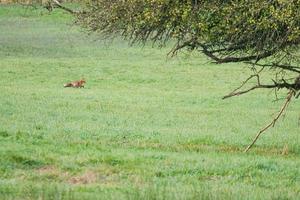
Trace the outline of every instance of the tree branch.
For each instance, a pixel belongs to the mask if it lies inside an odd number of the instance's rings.
[[[72,14],[77,14],[78,12],[71,9],[62,5],[59,1],[55,0],[50,0],[48,3],[47,7],[46,8],[50,11],[52,11],[53,6],[51,6],[51,3],[55,6],[68,12]]]
[[[281,79],[280,82],[275,82],[277,81],[273,80],[274,84],[261,84],[260,81],[259,74],[263,69],[263,68],[256,74],[252,75],[243,82],[239,87],[234,90],[229,94],[224,96],[222,99],[231,98],[229,97],[238,96],[244,94],[256,89],[270,89],[274,88],[279,89],[285,88],[289,90],[293,90],[295,92],[300,90],[300,76],[299,76],[295,79],[294,83],[289,83],[285,81],[287,80]],[[257,85],[254,86],[246,90],[241,91],[237,91],[240,89],[250,80],[254,77],[257,77]]]
[[[278,89],[285,88],[289,90],[285,103],[284,103],[279,112],[272,121],[259,131],[255,137],[252,142],[245,150],[245,152],[249,151],[250,149],[256,142],[262,133],[269,129],[272,125],[273,127],[277,121],[282,115],[287,108],[292,99],[293,95],[297,99],[300,95],[300,75],[295,79],[294,83],[289,83],[285,81],[287,80],[281,79],[279,83],[273,80],[274,84],[270,85],[264,85],[260,84],[259,73],[263,70],[265,66],[263,66],[263,67],[260,71],[246,79],[239,87],[229,94],[223,97],[223,99],[229,98],[229,97],[241,95],[249,92],[256,89],[263,88],[269,89],[272,88]],[[254,77],[257,77],[257,85],[254,86],[246,90],[241,91],[237,91],[240,89],[250,80]]]
[[[295,96],[295,91],[291,90],[290,90],[286,98],[286,100],[282,107],[281,108],[279,112],[276,116],[269,124],[259,131],[255,137],[250,145],[246,148],[244,152],[248,152],[256,142],[262,133],[263,133],[271,127],[275,127],[274,126],[277,121],[287,108],[289,104],[290,103],[293,96],[294,94]]]
[[[246,90],[237,92],[234,92],[227,95],[222,98],[223,99],[229,98],[234,96],[238,96],[249,92],[256,89],[263,88],[275,88],[278,86],[272,85],[257,85],[255,86],[254,86]]]
[[[275,53],[274,49],[273,51],[267,51],[263,53],[255,55],[246,56],[236,57],[230,57],[230,56],[223,58],[218,57],[215,55],[214,55],[213,51],[209,51],[205,45],[201,45],[202,49],[201,51],[207,56],[214,60],[216,64],[217,63],[219,64],[224,63],[237,62],[241,62],[255,60],[260,60],[268,57],[273,55]]]
[[[264,67],[275,67],[290,71],[295,72],[300,74],[300,67],[289,65],[282,65],[274,63],[270,64],[262,64],[250,62],[245,62],[245,63],[259,66]]]

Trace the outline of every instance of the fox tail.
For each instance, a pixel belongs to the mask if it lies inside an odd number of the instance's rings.
[[[72,83],[67,83],[63,85],[65,86],[63,87],[72,87]]]

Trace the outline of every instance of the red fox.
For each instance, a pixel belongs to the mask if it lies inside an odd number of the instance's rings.
[[[70,87],[81,88],[85,86],[83,85],[87,82],[83,79],[81,79],[81,80],[68,83],[64,84],[64,87]]]

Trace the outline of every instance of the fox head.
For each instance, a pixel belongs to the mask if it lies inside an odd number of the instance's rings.
[[[86,83],[87,82],[83,79],[82,79],[78,82],[82,83]]]

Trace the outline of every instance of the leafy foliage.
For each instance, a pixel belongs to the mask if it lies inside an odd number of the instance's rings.
[[[140,41],[143,42],[149,40],[163,44],[170,39],[176,39],[177,43],[173,51],[174,52],[185,47],[192,50],[200,50],[208,56],[218,63],[248,61],[258,61],[265,58],[271,57],[275,59],[276,66],[280,63],[288,64],[289,68],[295,68],[289,65],[294,62],[295,54],[300,42],[300,0],[277,0],[273,1],[267,0],[259,1],[241,0],[237,1],[229,0],[198,0],[97,0],[89,3],[85,12],[79,14],[78,22],[93,32],[99,32],[110,37],[120,34],[134,42]]]

